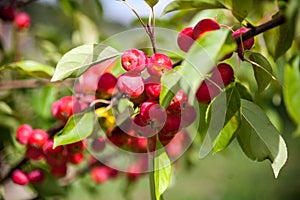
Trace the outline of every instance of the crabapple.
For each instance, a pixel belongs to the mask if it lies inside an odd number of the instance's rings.
[[[116,84],[117,84],[117,78],[112,74],[107,72],[105,73],[104,73],[99,77],[97,91],[97,96],[99,96],[101,98],[108,98],[112,96],[114,92]]]
[[[177,39],[177,43],[179,47],[182,51],[187,52],[190,48],[194,42],[193,35],[193,27],[187,27],[183,29],[179,34]]]
[[[14,171],[13,170],[12,177],[12,181],[17,184],[21,185],[25,185],[29,183],[29,181],[28,177],[26,173],[18,169]]]
[[[37,129],[33,130],[28,140],[28,145],[32,147],[39,148],[43,148],[44,144],[48,141],[48,136],[47,132],[43,131],[45,130],[40,129]]]
[[[142,78],[139,74],[130,72],[126,72],[118,78],[117,86],[120,91],[128,95],[132,98],[133,98],[137,97],[143,93],[144,89],[144,83]]]
[[[43,182],[45,178],[45,175],[43,171],[39,169],[36,169],[28,173],[28,178],[30,182],[30,183],[35,184],[39,184]]]
[[[43,157],[43,150],[41,148],[37,148],[33,146],[27,146],[27,148],[25,152],[26,157],[27,157],[33,160],[38,161],[42,159]]]
[[[209,31],[217,30],[221,28],[220,27],[218,23],[215,20],[207,18],[208,19],[203,19],[198,22],[195,26],[193,30],[193,37],[194,39],[198,39],[205,33]]]
[[[209,81],[205,80],[204,80],[199,87],[196,93],[196,97],[198,101],[199,102],[204,104],[208,104],[212,99],[218,95],[220,91],[218,87],[214,84]]]
[[[103,183],[109,179],[110,175],[110,170],[105,166],[98,166],[94,167],[91,171],[91,176],[94,181],[98,183]]]
[[[28,143],[29,138],[32,133],[33,130],[31,126],[27,124],[22,124],[24,125],[19,126],[17,130],[16,131],[16,138],[19,143],[25,145]]]
[[[57,147],[53,149],[54,144],[54,140],[53,139],[49,139],[45,144],[43,147],[43,152],[45,155],[49,155],[49,154],[53,155],[54,154],[58,154],[63,152],[64,148],[63,146],[57,146]]]
[[[67,143],[66,148],[68,152],[68,153],[73,154],[81,153],[85,148],[85,143],[82,139],[82,141],[79,141],[74,143],[68,144]]]
[[[239,49],[242,49],[247,50],[251,48],[253,46],[254,42],[254,38],[251,38],[247,40],[242,42],[243,43],[239,45]],[[237,30],[232,33],[233,38],[237,38],[238,37],[242,34],[248,31],[250,29],[243,27]]]
[[[54,118],[56,118],[56,119],[64,122],[67,121],[70,116],[80,111],[80,104],[77,99],[76,99],[71,96],[65,96],[60,99],[54,102],[51,108],[51,111]]]
[[[126,71],[129,71],[140,72],[144,70],[146,66],[147,62],[147,57],[143,51],[136,49],[130,49],[126,51],[125,51],[122,56],[121,59],[121,63],[123,67]]]
[[[222,87],[222,86],[226,86],[232,82],[234,81],[234,72],[232,68],[229,64],[223,63],[219,63],[216,68],[215,67],[212,73],[211,80],[219,86]]]
[[[30,25],[30,17],[27,13],[23,12],[19,13],[15,16],[14,23],[17,28],[21,29],[25,29],[29,27]]]
[[[155,53],[157,54],[153,54],[148,60],[147,70],[149,73],[149,74],[154,76],[161,77],[163,74],[172,69],[172,64],[171,60],[167,55],[159,53]]]
[[[140,116],[143,121],[148,124],[150,124],[151,128],[156,128],[154,129],[161,128],[166,120],[166,114],[165,110],[161,107],[159,103],[154,101],[147,101],[142,104],[141,103],[140,112]]]
[[[12,21],[14,20],[16,15],[16,11],[15,7],[11,6],[3,6],[2,8],[1,6],[0,13],[0,18],[4,21]]]
[[[61,164],[63,165],[55,166],[51,166],[50,171],[50,172],[54,177],[59,178],[60,178],[64,177],[67,173],[67,165],[65,164]]]

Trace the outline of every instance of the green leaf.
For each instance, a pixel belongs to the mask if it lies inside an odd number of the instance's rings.
[[[10,106],[6,103],[2,101],[0,101],[0,113],[6,114],[10,115],[13,114],[13,111]]]
[[[227,106],[224,126],[222,130],[215,140],[214,141],[214,153],[225,149],[231,142],[235,137],[236,130],[237,130],[240,124],[241,116],[240,114],[241,106],[239,93],[235,87],[233,87],[226,91],[227,98]],[[220,98],[216,97],[218,98],[212,103],[216,104]]]
[[[179,90],[179,84],[180,74],[174,69],[164,74],[161,78],[161,88],[160,99],[159,97],[160,104],[163,108],[167,108],[173,98],[178,90]]]
[[[220,2],[228,8],[230,9],[235,18],[239,20],[241,22],[247,17],[249,13],[252,9],[253,4],[253,0],[242,0],[244,1],[237,0],[233,0],[229,1],[225,0],[219,0],[219,2]]]
[[[240,145],[244,152],[250,159],[258,161],[262,161],[268,159],[271,161],[274,174],[277,179],[280,170],[286,162],[287,158],[287,150],[286,145],[283,139],[280,134],[270,121],[269,119],[261,108],[255,104],[251,102],[246,100],[242,100],[242,120],[240,128],[238,130],[238,140]]]
[[[160,0],[145,0],[145,1],[150,7],[154,7],[158,2]]]
[[[69,77],[77,77],[84,73],[88,68],[92,66],[116,57],[120,55],[115,49],[109,46],[101,45],[96,45],[88,44],[77,47],[73,49],[68,52],[61,58],[56,67],[55,72],[51,80],[52,81],[57,81],[65,79]]]
[[[251,52],[249,56],[248,54],[250,60],[253,62],[252,64],[254,72],[255,78],[257,82],[258,87],[258,91],[259,93],[263,91],[268,86],[271,81],[273,76],[272,73],[272,69],[271,65],[267,59],[261,54],[259,53],[255,53]]]
[[[300,56],[298,56],[293,60],[292,65],[286,64],[285,69],[285,74],[284,85],[285,87],[283,91],[284,100],[288,113],[291,117],[295,123],[297,123],[299,128],[300,126],[300,111],[299,107],[300,97],[300,74],[299,70]],[[296,132],[295,131],[295,135],[299,136],[300,134],[300,129],[298,128]]]
[[[168,187],[170,183],[171,176],[172,170],[171,164],[168,156],[166,152],[164,152],[154,158],[154,169],[155,169],[154,173],[154,177],[155,189],[156,199],[159,200],[161,196],[165,191]]]
[[[238,82],[236,82],[235,86],[237,90],[238,91],[241,98],[244,99],[251,101],[253,99],[249,91],[249,89],[242,84]]]
[[[215,153],[224,149],[228,146],[233,139],[236,131],[239,125],[240,119],[240,97],[238,92],[235,87],[231,87],[225,92],[220,93],[212,102],[208,107],[207,113],[205,117],[206,117],[207,131],[201,146],[199,153],[199,157],[203,158],[209,154],[211,150]]]
[[[45,78],[51,78],[54,72],[54,68],[50,66],[39,63],[35,61],[27,60],[23,61],[21,61],[8,64],[4,65],[5,66],[0,67],[0,69],[5,69],[5,68],[17,71],[28,75],[33,76]]]
[[[173,11],[180,10],[200,10],[211,9],[222,8],[226,8],[217,0],[175,0],[169,4],[164,8],[163,15]]]
[[[194,43],[189,51],[186,55],[184,60],[179,67],[177,71],[181,76],[180,83],[180,87],[183,88],[186,93],[189,94],[189,101],[192,102],[195,97],[195,93],[201,83],[207,75],[215,67],[217,62],[226,55],[236,50],[236,44],[232,39],[230,31],[226,29],[219,30],[210,32],[205,34],[195,43]]]
[[[79,12],[74,12],[73,15],[76,21],[78,27],[77,31],[73,32],[76,34],[73,36],[77,36],[77,42],[83,44],[92,44],[98,42],[99,36],[98,32],[97,27],[93,21],[90,18],[83,14]]]
[[[298,3],[295,1],[290,1],[292,2],[288,4],[288,6],[292,6],[294,7],[288,7],[293,9],[286,9],[289,11],[288,16],[286,22],[278,27],[276,27],[263,33],[264,38],[267,48],[269,52],[274,58],[274,60],[275,60],[284,54],[291,46],[293,42],[295,33],[295,28],[298,21],[296,20],[297,18],[297,14],[299,11],[297,6],[292,3]]]
[[[54,136],[54,148],[58,146],[72,143],[83,140],[87,137],[92,133],[95,119],[94,114],[94,113],[90,111],[90,112],[76,114],[71,116],[68,120],[67,123],[63,129],[58,133]]]

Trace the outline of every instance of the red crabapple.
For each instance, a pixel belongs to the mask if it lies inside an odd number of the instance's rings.
[[[218,95],[220,91],[218,87],[214,84],[209,81],[205,80],[204,80],[199,87],[196,93],[196,95],[198,102],[205,104],[208,104],[212,99]]]
[[[11,6],[1,6],[0,13],[0,18],[4,21],[12,21],[14,20],[16,15],[16,11],[15,7]]]
[[[14,171],[13,170],[12,177],[12,181],[17,184],[20,185],[25,185],[29,183],[29,181],[28,177],[26,173],[18,169]]]
[[[80,104],[78,101],[78,100],[71,96],[65,96],[60,99],[54,102],[51,109],[53,117],[64,122],[67,121],[70,116],[80,111]]]
[[[118,86],[119,91],[128,95],[132,98],[133,98],[137,97],[143,93],[144,89],[144,83],[142,78],[139,74],[130,72],[126,72],[118,78],[117,86]]]
[[[130,49],[126,51],[122,54],[121,61],[123,67],[126,71],[130,71],[139,72],[143,71],[145,69],[147,62],[147,57],[143,51],[136,49]]]
[[[83,141],[79,141],[74,143],[68,144],[66,146],[66,150],[67,148],[68,153],[73,154],[81,153],[85,148],[85,142]]]
[[[54,141],[53,139],[49,139],[43,147],[43,152],[45,155],[49,155],[49,154],[53,155],[54,154],[58,154],[63,152],[64,148],[63,146],[59,146],[53,149]]]
[[[162,128],[162,127],[166,120],[166,114],[165,110],[161,107],[159,103],[154,101],[147,101],[142,104],[141,103],[140,112],[140,116],[143,121],[151,126],[151,128],[158,129]]]
[[[31,126],[27,124],[22,124],[24,125],[19,126],[17,130],[16,131],[16,138],[19,143],[25,145],[27,144],[30,136],[33,130]]]
[[[157,54],[153,54],[148,60],[147,71],[148,71],[150,75],[161,77],[163,74],[172,69],[172,64],[171,60],[167,55],[159,53],[155,53]]]
[[[113,74],[106,72],[107,73],[103,73],[99,78],[98,82],[97,93],[100,98],[108,98],[112,96],[114,92],[116,84],[117,84],[117,79]]]
[[[161,84],[159,83],[149,83],[145,84],[145,89],[146,93],[149,98],[158,99],[160,95],[161,91]]]
[[[58,166],[51,166],[50,171],[50,172],[53,176],[57,178],[61,178],[65,176],[67,173],[67,165],[65,164]]]
[[[251,38],[245,41],[243,41],[243,43],[239,45],[239,49],[242,49],[247,50],[251,48],[253,46],[254,42],[254,38]],[[232,33],[232,36],[235,38],[239,37],[242,34],[248,31],[250,29],[243,27],[239,29]]]
[[[98,167],[94,167],[91,171],[91,176],[94,181],[98,183],[103,183],[109,179],[110,175],[110,170],[105,166],[96,166]]]
[[[211,80],[211,81],[215,83],[219,86],[221,87],[226,86],[232,82],[234,81],[234,72],[232,68],[229,64],[223,63],[219,63],[216,68],[215,67],[212,73]]]
[[[27,13],[23,12],[19,13],[15,16],[14,22],[16,27],[20,29],[24,29],[29,27],[30,25],[30,17]]]
[[[44,144],[48,141],[48,136],[47,132],[43,131],[45,130],[40,129],[37,129],[33,130],[28,140],[28,145],[32,147],[39,148],[43,148]]]
[[[28,173],[28,178],[30,182],[30,183],[35,184],[39,184],[43,182],[45,178],[45,175],[43,171],[39,169],[36,169]]]
[[[36,161],[40,161],[43,157],[43,150],[41,148],[37,148],[32,146],[27,146],[27,148],[25,152],[26,157]]]
[[[205,33],[211,31],[220,29],[220,28],[219,24],[214,20],[212,19],[202,19],[204,20],[200,20],[196,25],[193,30],[193,37],[194,39],[198,39]]]
[[[193,35],[193,27],[186,27],[188,28],[184,28],[179,34],[177,39],[177,43],[179,47],[182,51],[187,52],[190,48],[194,42]]]

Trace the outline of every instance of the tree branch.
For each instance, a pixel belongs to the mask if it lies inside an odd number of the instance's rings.
[[[235,38],[235,40],[237,44],[241,44],[243,40],[244,41],[245,41],[259,34],[271,29],[280,25],[286,22],[285,16],[283,15],[280,16],[275,18],[261,25],[257,26],[253,26],[250,30],[243,34],[239,37]]]

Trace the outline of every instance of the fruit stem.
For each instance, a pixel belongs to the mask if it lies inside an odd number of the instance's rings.
[[[148,30],[150,34],[149,35],[153,49],[154,54],[157,53],[156,45],[155,40],[155,20],[154,9],[155,8],[151,7],[151,13],[149,17],[148,26]],[[151,23],[152,20],[152,25]]]
[[[135,9],[125,0],[117,0],[123,3],[128,7],[131,9],[131,10],[136,16],[145,30],[148,35],[150,36],[151,34],[148,29],[147,26],[143,21]]]

